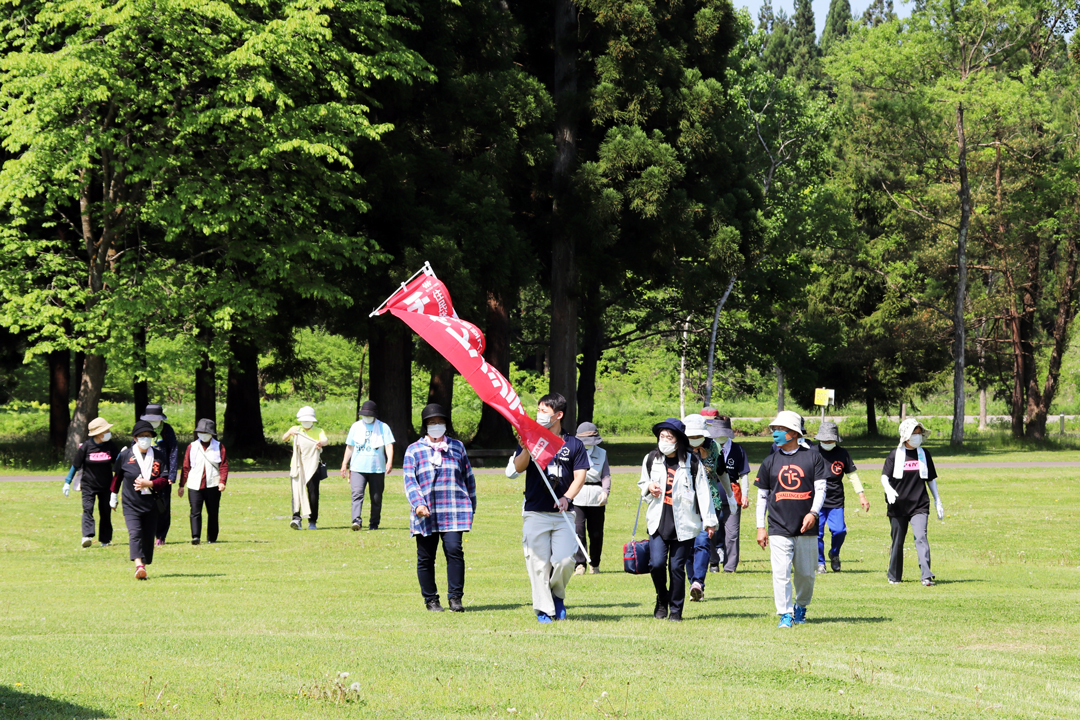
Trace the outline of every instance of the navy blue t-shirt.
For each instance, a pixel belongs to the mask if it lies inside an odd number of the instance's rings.
[[[574,435],[565,434],[561,437],[565,443],[546,469],[548,480],[557,497],[562,497],[574,480],[574,470],[589,470],[591,465],[585,445]],[[525,472],[524,511],[539,512],[557,512],[558,508],[552,498],[534,462],[530,462]],[[522,448],[518,446],[519,454]]]

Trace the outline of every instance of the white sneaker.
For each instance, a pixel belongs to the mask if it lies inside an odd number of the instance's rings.
[[[93,537],[87,536],[82,538],[81,547],[84,548],[88,548],[92,545],[93,541]]]
[[[575,569],[574,574],[576,576],[580,576],[584,575],[586,571],[585,566],[581,565],[577,565]]]

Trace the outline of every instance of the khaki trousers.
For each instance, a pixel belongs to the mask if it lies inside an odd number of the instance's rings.
[[[552,595],[565,599],[567,585],[575,569],[575,553],[577,546],[575,532],[558,512],[529,512],[523,512],[523,548],[532,591],[532,603],[534,611],[543,612],[550,616],[555,617],[555,608]]]

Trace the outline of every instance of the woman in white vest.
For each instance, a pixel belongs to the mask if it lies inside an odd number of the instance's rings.
[[[590,422],[584,422],[578,426],[576,435],[586,447],[591,467],[587,472],[585,482],[578,494],[574,499],[574,509],[576,517],[576,532],[582,544],[586,546],[590,556],[591,564],[588,569],[590,574],[598,574],[602,550],[606,506],[611,488],[611,475],[606,451],[598,446],[603,441],[599,435],[597,426]],[[583,575],[586,571],[586,559],[580,548],[575,556],[575,575]],[[589,537],[586,545],[586,533]]]
[[[302,528],[302,518],[308,518],[308,530],[317,530],[320,481],[326,477],[326,470],[321,460],[322,448],[328,444],[328,438],[323,430],[314,426],[317,421],[314,409],[310,406],[303,406],[297,413],[298,426],[291,427],[283,436],[284,441],[292,441],[293,450],[291,460],[290,471],[292,494],[292,519],[289,526],[296,531]]]
[[[197,439],[188,446],[183,459],[178,496],[182,498],[186,489],[189,497],[192,545],[199,545],[201,540],[202,512],[204,503],[208,514],[207,531],[208,543],[216,543],[219,531],[219,508],[221,492],[225,490],[228,472],[228,465],[225,448],[216,438],[216,426],[213,420],[203,418],[197,422],[195,432]]]

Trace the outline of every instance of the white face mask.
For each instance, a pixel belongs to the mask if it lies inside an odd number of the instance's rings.
[[[201,432],[196,434],[201,442],[205,443],[209,443],[213,437],[211,433],[205,433]]]
[[[102,434],[102,442],[106,442],[110,440],[112,436],[110,432],[106,432]]]
[[[150,421],[151,426],[156,430],[160,429],[161,425],[162,425],[162,421]]]
[[[705,440],[704,436],[699,438],[689,438],[689,444],[693,447],[698,447],[702,446]]]
[[[923,441],[923,434],[913,434],[907,442],[914,448],[920,447]]]
[[[314,423],[312,421],[308,421],[304,420],[306,421],[301,421],[301,425],[304,429],[308,429],[312,428]]]
[[[145,451],[150,448],[153,441],[154,440],[150,437],[141,436],[136,439],[137,446],[142,450]]]
[[[545,412],[538,412],[536,419],[538,423],[546,428],[551,426],[553,422],[553,414]]]
[[[446,430],[446,424],[429,424],[427,427],[427,432],[428,436],[435,440],[442,438],[445,434]]]
[[[672,442],[662,441],[658,441],[658,448],[663,455],[668,455],[674,452],[677,448],[677,444]]]
[[[373,423],[375,419],[374,416],[361,416],[361,419],[364,423],[371,424]]]
[[[835,448],[836,444],[835,442],[820,442],[819,445],[822,449],[827,451],[831,450]]]

